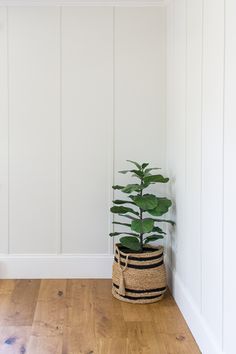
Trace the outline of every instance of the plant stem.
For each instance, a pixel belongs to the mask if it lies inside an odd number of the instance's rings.
[[[143,233],[140,233],[140,240],[141,252],[143,252]],[[143,218],[143,212],[141,208],[140,209],[140,219],[142,222]],[[140,194],[142,197],[143,193],[143,189],[141,189]],[[141,187],[143,184],[143,179],[141,179]]]

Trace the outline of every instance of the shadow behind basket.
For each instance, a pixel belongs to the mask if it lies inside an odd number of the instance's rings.
[[[163,247],[153,248],[147,247],[145,248],[146,252],[140,253],[124,253],[121,244],[116,244],[114,261],[113,265],[112,286],[112,293],[114,297],[125,302],[136,303],[152,303],[161,300],[166,290],[166,274],[163,259]]]

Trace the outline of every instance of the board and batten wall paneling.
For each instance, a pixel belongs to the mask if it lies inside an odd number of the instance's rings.
[[[215,1],[209,0],[198,1],[188,0],[176,0],[170,2],[168,6],[169,20],[168,26],[173,26],[173,33],[168,38],[168,47],[172,48],[169,52],[167,72],[171,69],[172,79],[168,73],[167,104],[173,106],[167,110],[167,160],[168,172],[172,178],[172,194],[176,202],[176,226],[170,247],[172,251],[172,285],[175,298],[200,346],[203,353],[217,354],[222,352],[222,319],[222,284],[222,275],[223,263],[222,259],[223,197],[223,166],[224,82],[224,0]]]
[[[9,170],[10,191],[9,200],[9,218],[10,222],[9,241],[11,253],[52,253],[57,251],[59,228],[59,148],[60,139],[59,110],[60,106],[59,83],[59,9],[55,7],[10,7],[8,11],[9,69],[9,157],[10,161]]]
[[[224,315],[223,322],[223,349],[226,354],[235,354],[235,326],[236,310],[235,303],[236,285],[234,273],[235,271],[235,250],[236,246],[235,235],[235,211],[236,189],[236,166],[235,162],[236,142],[236,101],[235,97],[236,87],[236,35],[236,24],[235,20],[236,16],[236,4],[235,0],[226,0],[225,5],[225,103],[224,126],[224,239],[223,268],[224,272],[223,277],[224,281],[223,286],[224,291],[223,300],[223,311]]]
[[[110,192],[112,180],[112,154],[113,150],[112,141],[113,107],[113,9],[109,7],[63,7],[62,12],[62,251],[66,253],[109,253],[109,219]]]
[[[107,262],[112,252],[112,243],[108,236],[111,226],[111,215],[109,211],[112,197],[111,186],[115,176],[127,158],[150,161],[154,164],[165,168],[165,104],[166,46],[165,8],[149,7],[127,8],[68,6],[58,7],[10,6],[8,10],[1,7],[1,32],[0,36],[1,54],[0,68],[1,74],[1,156],[0,173],[1,195],[0,201],[1,218],[0,229],[2,237],[1,253],[11,253],[0,258],[6,269],[5,274],[19,276],[20,269],[13,272],[18,260],[35,260],[37,277],[40,272],[39,265],[46,258],[50,263],[50,255],[57,253],[61,263],[77,255],[79,260],[85,262],[92,253],[100,256]],[[27,267],[23,261],[21,269],[25,276]],[[140,142],[137,136],[143,136]],[[9,257],[4,264],[4,257]]]
[[[216,343],[220,348],[222,340],[222,229],[223,207],[223,130],[224,72],[224,1],[220,0],[204,0],[203,45],[203,65],[202,88],[202,190],[201,199],[202,221],[202,274],[202,313],[213,333]]]
[[[0,53],[1,51],[0,60],[0,125],[0,233],[1,237],[0,248],[0,253],[8,253],[8,56],[7,33],[7,9],[4,7],[0,7]]]
[[[109,209],[112,197],[111,186],[116,172],[127,158],[148,160],[164,168],[165,156],[165,77],[166,73],[165,32],[165,9],[161,7],[127,8],[69,6],[57,7],[11,6],[1,9],[0,18],[1,22],[0,37],[1,55],[0,64],[1,116],[0,211],[1,253],[11,253],[4,266],[9,270],[8,265],[15,262],[15,257],[37,256],[37,265],[42,261],[44,255],[61,254],[60,259],[65,261],[74,254],[84,256],[90,254],[107,255],[112,253],[112,243],[108,236],[111,226],[111,216]],[[136,138],[142,134],[142,142]],[[9,274],[13,274],[14,264]],[[148,144],[149,150],[143,149]],[[40,271],[37,267],[37,276]]]

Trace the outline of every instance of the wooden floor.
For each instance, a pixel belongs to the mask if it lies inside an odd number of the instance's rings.
[[[0,280],[0,353],[9,354],[90,354],[200,354],[199,350],[181,314],[171,296],[167,294],[162,302],[145,305],[137,305],[121,302],[111,297],[111,280]]]

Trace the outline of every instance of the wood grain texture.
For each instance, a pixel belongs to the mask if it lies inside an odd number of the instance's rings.
[[[154,304],[144,305],[137,305],[120,302],[111,296],[111,280],[84,280],[33,280],[29,281],[21,280],[0,281],[0,352],[7,354],[90,354],[200,354],[199,350],[179,310],[170,294],[165,295],[164,300]]]

